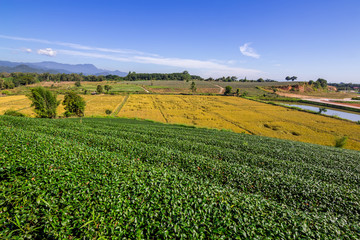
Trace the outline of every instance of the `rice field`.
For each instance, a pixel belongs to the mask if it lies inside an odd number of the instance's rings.
[[[287,108],[252,101],[241,98],[233,97],[209,96],[155,95],[132,95],[126,103],[117,116],[121,117],[140,118],[169,123],[177,123],[222,129],[229,129],[235,132],[241,132],[264,136],[319,144],[323,145],[334,146],[335,140],[345,136],[349,137],[346,147],[352,149],[360,150],[360,125],[352,122],[299,111]]]
[[[87,105],[85,111],[85,116],[89,117],[96,116],[106,116],[105,110],[111,110],[115,116],[121,117],[147,119],[165,123],[173,123],[191,125],[195,126],[230,130],[240,133],[245,133],[318,144],[330,146],[334,146],[336,140],[345,136],[349,138],[345,147],[351,149],[360,150],[360,125],[352,122],[299,111],[283,107],[266,104],[235,97],[187,95],[175,95],[135,94],[128,97],[119,95],[84,95]],[[0,98],[0,114],[2,114],[8,109],[13,109],[32,117],[36,116],[30,106],[31,102],[23,95],[18,96],[9,96]],[[58,115],[62,115],[64,112],[63,104],[58,107]],[[57,99],[62,100],[64,95],[59,95]]]

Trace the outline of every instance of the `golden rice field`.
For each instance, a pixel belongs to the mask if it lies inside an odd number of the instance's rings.
[[[85,116],[106,116],[105,111],[108,109],[115,113],[119,110],[121,111],[116,116],[123,117],[149,119],[161,122],[186,124],[221,129],[230,129],[236,132],[243,132],[257,135],[314,143],[323,145],[334,146],[335,140],[345,136],[349,137],[346,148],[360,150],[360,125],[351,122],[314,114],[299,111],[287,108],[257,102],[235,97],[184,95],[143,95],[132,95],[126,100],[125,96],[115,95],[87,95],[83,96],[87,103]],[[30,105],[30,101],[24,96],[0,97],[0,115],[10,108],[31,116],[35,116]],[[61,104],[58,108],[58,114],[61,115],[64,111],[63,106]],[[64,96],[58,96],[60,100]],[[127,102],[122,106],[123,101]]]

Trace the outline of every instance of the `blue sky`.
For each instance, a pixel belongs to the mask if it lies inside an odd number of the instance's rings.
[[[312,0],[272,0],[246,0],[198,1],[194,0],[150,1],[126,0],[122,1],[108,0],[95,1],[71,0],[34,1],[26,0],[0,0],[0,60],[29,62],[50,61],[65,63],[91,63],[100,68],[112,70],[144,72],[178,72],[186,70],[204,77],[236,76],[256,79],[260,77],[282,80],[288,75],[297,76],[299,80],[315,80],[320,77],[332,82],[347,82],[360,83],[360,0]]]

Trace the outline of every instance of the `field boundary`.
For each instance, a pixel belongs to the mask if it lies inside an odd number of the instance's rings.
[[[117,105],[115,109],[111,115],[115,117],[121,110],[123,106],[124,106],[127,101],[129,97],[129,95],[126,95],[123,101]]]

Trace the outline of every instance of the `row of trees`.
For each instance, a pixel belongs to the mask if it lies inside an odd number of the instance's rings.
[[[176,80],[180,81],[199,80],[205,80],[201,77],[196,75],[191,75],[186,71],[185,71],[181,73],[172,73],[168,74],[158,73],[142,73],[130,72],[127,76],[122,78],[122,80],[134,81],[141,80]]]
[[[56,111],[61,102],[57,98],[56,94],[42,87],[37,87],[32,89],[28,97],[32,102],[31,106],[33,106],[38,117],[43,118],[54,118],[58,115]],[[72,115],[81,117],[84,116],[84,112],[86,104],[84,99],[80,96],[73,92],[69,92],[65,94],[64,99],[62,103],[65,107],[65,111],[64,115],[67,117],[74,116]]]
[[[328,84],[327,85],[327,80],[320,78],[319,78],[315,81],[311,80],[307,83],[310,85],[311,85],[316,88],[327,88]]]
[[[210,77],[210,78],[205,79],[205,81],[228,82],[277,82],[277,81],[270,79],[266,79],[260,78],[256,80],[247,80],[247,78],[246,77],[242,79],[240,77],[240,79],[235,76],[229,76],[227,77],[222,77],[214,79]]]

